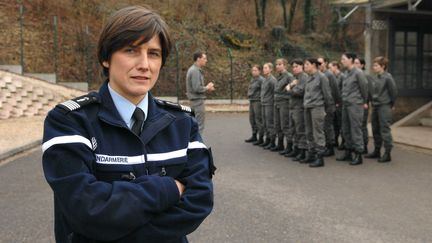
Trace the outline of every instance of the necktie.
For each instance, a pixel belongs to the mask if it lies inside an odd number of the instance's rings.
[[[131,129],[137,136],[140,136],[142,126],[144,122],[145,117],[145,113],[139,108],[137,107],[134,112],[133,115],[135,121]]]

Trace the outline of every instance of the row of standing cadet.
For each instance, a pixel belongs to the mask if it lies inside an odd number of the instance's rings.
[[[344,152],[335,160],[346,161],[351,165],[362,165],[364,153],[366,158],[374,158],[381,162],[391,162],[391,152],[393,144],[390,126],[392,122],[392,115],[397,93],[396,85],[391,75],[387,72],[388,60],[383,57],[376,57],[373,61],[373,76],[365,73],[365,62],[352,53],[343,53],[340,63],[336,61],[330,62],[325,58],[293,59],[291,63],[292,73],[287,71],[288,63],[286,59],[281,58],[276,60],[274,68],[273,63],[265,63],[262,68],[262,77],[260,65],[253,65],[251,70],[252,76],[248,91],[248,96],[250,103],[249,116],[252,129],[252,136],[246,141],[283,155],[301,163],[309,163],[309,167],[319,167],[324,166],[324,157],[335,155],[335,147]],[[373,108],[371,118],[374,141],[374,150],[367,155],[368,134],[367,127],[369,107]],[[384,144],[384,152],[381,156],[381,148]],[[277,74],[273,77],[273,68]],[[341,72],[341,64],[345,70]]]

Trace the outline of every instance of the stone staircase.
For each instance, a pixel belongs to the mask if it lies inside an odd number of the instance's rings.
[[[85,94],[84,92],[58,85],[52,84],[48,82],[34,78],[27,77],[9,72],[0,70],[0,120],[12,118],[39,116],[44,116],[57,104],[68,99]]]

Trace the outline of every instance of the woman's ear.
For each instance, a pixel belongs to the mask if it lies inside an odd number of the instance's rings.
[[[109,63],[107,61],[103,61],[102,65],[106,68],[109,68]]]

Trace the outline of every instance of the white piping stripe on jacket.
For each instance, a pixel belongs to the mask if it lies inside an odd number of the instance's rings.
[[[175,158],[186,157],[188,149],[207,149],[206,145],[198,141],[189,142],[187,148],[163,153],[159,153],[147,154],[147,161],[160,161],[167,160]],[[118,156],[120,155],[113,156],[98,154],[96,154],[96,162],[104,164],[134,164],[145,163],[144,155],[132,156]],[[86,145],[92,150],[92,146],[90,140],[82,136],[76,135],[66,136],[56,137],[49,140],[42,145],[43,153],[52,146],[57,144],[76,143],[82,143]]]
[[[90,140],[82,136],[76,135],[72,135],[70,136],[65,136],[55,137],[43,143],[42,147],[42,151],[44,152],[49,148],[54,145],[60,144],[75,143],[82,143],[86,145],[91,149],[92,149],[92,146]]]

